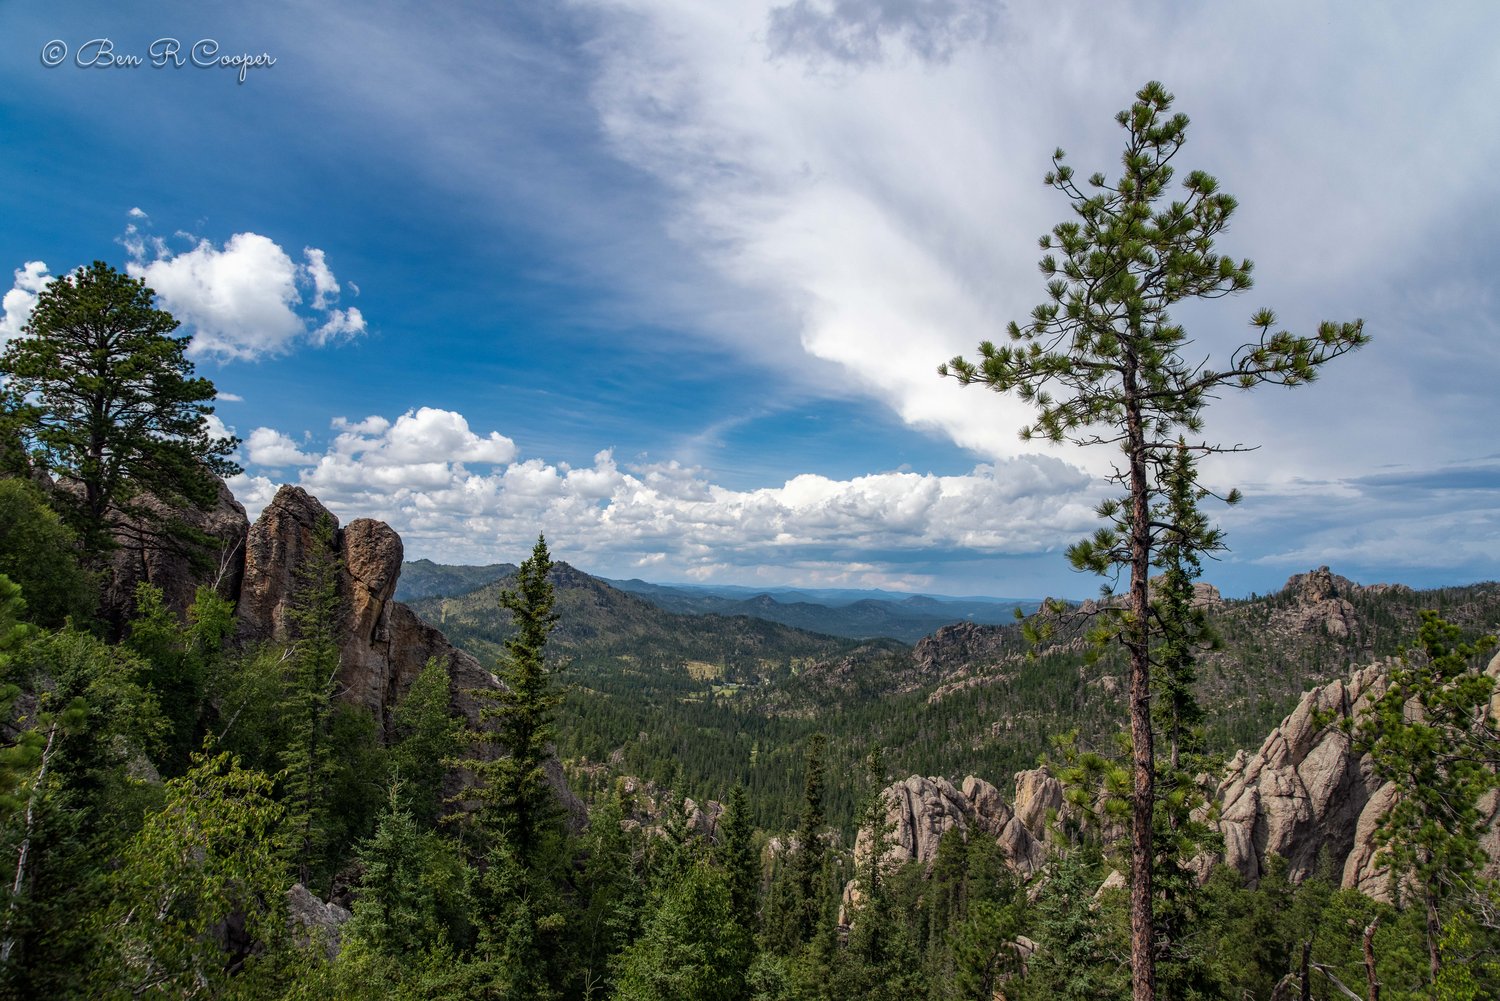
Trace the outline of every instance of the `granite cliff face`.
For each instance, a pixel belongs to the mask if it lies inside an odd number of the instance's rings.
[[[1354,850],[1359,819],[1381,784],[1366,761],[1352,751],[1348,736],[1338,724],[1354,718],[1385,691],[1386,667],[1378,664],[1304,694],[1297,708],[1276,727],[1253,755],[1241,750],[1231,761],[1217,791],[1221,812],[1219,825],[1225,839],[1224,861],[1252,882],[1259,880],[1272,853],[1288,860],[1290,877],[1297,881],[1312,873],[1325,849],[1340,862]]]
[[[384,725],[429,658],[437,658],[449,668],[451,704],[473,724],[478,723],[478,707],[470,690],[498,687],[498,681],[471,656],[453,647],[439,631],[421,621],[408,607],[393,600],[404,553],[400,537],[383,522],[358,518],[345,527],[318,501],[299,487],[283,486],[248,531],[238,612],[238,635],[243,642],[290,640],[290,615],[302,569],[308,560],[321,555],[335,557],[341,565],[340,593],[344,610],[341,625],[339,681],[342,699],[366,707]]]
[[[1241,751],[1230,763],[1218,791],[1222,809],[1220,826],[1225,836],[1225,860],[1252,882],[1260,877],[1271,852],[1287,858],[1292,879],[1305,878],[1316,867],[1320,854],[1326,851],[1342,874],[1342,887],[1358,889],[1377,899],[1386,899],[1390,889],[1388,872],[1377,863],[1376,827],[1399,795],[1394,786],[1382,783],[1373,775],[1369,758],[1354,753],[1344,727],[1386,691],[1389,664],[1377,664],[1305,694],[1297,709],[1275,729],[1254,756]],[[1483,845],[1491,860],[1488,873],[1500,873],[1500,799],[1493,792],[1480,804],[1489,826]],[[1500,679],[1499,653],[1486,666],[1489,676]],[[1499,692],[1490,705],[1492,715],[1500,708]]]
[[[970,775],[958,788],[944,778],[913,776],[890,786],[881,793],[885,806],[885,849],[882,855],[885,864],[893,867],[914,859],[929,866],[937,854],[939,842],[950,829],[958,828],[966,839],[981,836],[994,839],[1013,868],[1027,877],[1039,869],[1047,857],[1041,829],[1030,830],[1020,817],[1045,815],[1045,809],[1030,798],[1011,807],[992,784]],[[862,828],[856,840],[855,855],[857,862],[867,861],[874,845],[871,831]]]
[[[116,630],[121,630],[134,612],[136,585],[145,582],[161,589],[166,606],[183,614],[192,602],[198,585],[212,585],[222,594],[233,597],[239,594],[244,562],[244,550],[249,524],[245,511],[222,481],[218,481],[218,496],[212,509],[170,508],[149,496],[141,499],[142,504],[159,516],[183,523],[206,539],[206,549],[195,558],[187,546],[162,544],[139,526],[129,524],[117,536],[118,547],[111,555],[106,583],[101,598],[101,612]]]
[[[1297,708],[1272,730],[1256,753],[1241,751],[1230,761],[1215,791],[1224,854],[1197,860],[1203,874],[1219,861],[1234,867],[1253,885],[1266,871],[1272,854],[1287,859],[1289,877],[1297,882],[1312,874],[1326,853],[1342,876],[1342,885],[1384,900],[1390,891],[1388,872],[1376,862],[1375,828],[1398,794],[1376,777],[1368,757],[1355,753],[1345,726],[1386,691],[1390,663],[1380,663],[1305,693]],[[945,778],[911,776],[884,789],[886,838],[884,857],[891,866],[914,860],[930,865],[943,835],[956,827],[967,837],[992,836],[1004,851],[1010,866],[1024,878],[1036,874],[1046,862],[1050,832],[1046,829],[1049,813],[1064,810],[1062,785],[1043,768],[1016,773],[1014,804],[1006,804],[995,786],[971,775],[957,789]],[[1483,846],[1491,858],[1489,874],[1500,875],[1500,794],[1492,793],[1480,805],[1490,824]],[[856,859],[867,859],[873,842],[869,830],[860,830],[856,844]],[[1328,583],[1318,571],[1305,576],[1316,590]],[[1499,653],[1489,663],[1487,673],[1500,680]],[[1330,600],[1325,593],[1297,606],[1306,607]],[[1490,711],[1500,715],[1500,692],[1496,692]]]

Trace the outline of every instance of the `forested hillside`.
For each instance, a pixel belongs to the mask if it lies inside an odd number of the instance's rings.
[[[1051,750],[1053,738],[1075,730],[1084,745],[1109,749],[1120,726],[1123,665],[1118,650],[1096,648],[1084,639],[1089,610],[1056,616],[1057,636],[1041,643],[1028,643],[1021,624],[986,627],[963,623],[942,629],[912,648],[891,642],[858,645],[742,617],[671,615],[572,568],[559,564],[554,574],[561,619],[553,640],[566,693],[559,736],[559,755],[595,784],[608,774],[639,776],[703,800],[722,798],[736,781],[750,787],[758,825],[789,827],[797,810],[804,743],[815,732],[828,737],[831,755],[852,766],[880,747],[890,774],[1009,776]],[[1202,590],[1219,646],[1203,653],[1199,679],[1207,750],[1221,763],[1241,747],[1254,747],[1309,687],[1405,649],[1418,627],[1418,609],[1437,609],[1475,635],[1500,621],[1500,584],[1421,592],[1398,586],[1365,587],[1323,570],[1295,576],[1276,594],[1231,601]],[[486,663],[497,658],[509,621],[494,597],[504,582],[454,598],[417,601],[416,611]],[[835,769],[828,782],[828,819],[849,835],[862,776],[848,767]]]

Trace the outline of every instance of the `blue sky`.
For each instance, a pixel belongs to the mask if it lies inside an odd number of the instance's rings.
[[[1228,594],[1267,590],[1322,562],[1355,579],[1435,584],[1497,577],[1500,553],[1500,448],[1492,432],[1500,371],[1500,191],[1492,172],[1500,153],[1500,7],[1478,2],[1425,10],[1398,3],[1138,4],[992,3],[987,0],[580,1],[558,4],[153,4],[146,10],[91,3],[0,6],[1,336],[14,336],[46,278],[98,258],[143,275],[194,336],[196,363],[220,388],[219,418],[245,440],[235,492],[254,514],[281,482],[302,482],[343,518],[380,516],[402,532],[409,557],[468,563],[519,559],[542,529],[559,556],[600,574],[672,581],[886,587],[953,593],[1088,596],[1097,584],[1066,569],[1061,549],[1090,529],[1110,456],[1021,444],[1022,404],[935,378],[935,364],[1002,332],[1043,298],[1035,240],[1068,210],[1039,180],[1056,145],[1083,171],[1114,168],[1120,139],[1112,116],[1146,79],[1162,78],[1194,123],[1181,161],[1216,175],[1242,206],[1220,249],[1257,261],[1254,291],[1180,313],[1204,355],[1233,349],[1256,307],[1272,306],[1291,330],[1362,316],[1375,341],[1306,389],[1228,396],[1209,411],[1209,437],[1261,448],[1210,464],[1212,483],[1243,488],[1247,501],[1223,517],[1233,551],[1207,572]],[[192,65],[197,41],[276,62],[246,69]],[[151,66],[152,42],[177,38],[185,65]]]

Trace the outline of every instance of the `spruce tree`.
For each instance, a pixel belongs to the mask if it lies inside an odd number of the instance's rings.
[[[1068,551],[1074,567],[1113,577],[1127,570],[1130,596],[1118,615],[1114,634],[1130,657],[1129,713],[1133,760],[1131,890],[1133,997],[1148,1001],[1155,996],[1153,925],[1153,825],[1156,774],[1150,703],[1153,634],[1148,581],[1154,553],[1169,529],[1153,519],[1166,471],[1177,452],[1179,435],[1201,435],[1204,405],[1220,390],[1270,384],[1294,386],[1315,380],[1320,365],[1367,342],[1361,322],[1323,323],[1313,337],[1275,331],[1276,316],[1264,308],[1250,318],[1258,340],[1240,347],[1223,366],[1183,357],[1190,341],[1170,310],[1185,300],[1218,298],[1250,289],[1252,264],[1215,253],[1213,246],[1237,206],[1209,174],[1194,170],[1184,179],[1182,200],[1169,198],[1174,160],[1185,140],[1188,118],[1169,114],[1173,96],[1153,80],[1116,119],[1127,135],[1121,176],[1112,184],[1098,171],[1081,188],[1059,148],[1044,182],[1069,197],[1077,220],[1060,223],[1040,241],[1048,297],[1025,324],[1009,323],[1010,344],[980,343],[978,363],[957,357],[940,367],[938,373],[1000,392],[1014,392],[1037,408],[1036,420],[1022,429],[1022,438],[1107,447],[1123,454],[1110,479],[1126,488],[1124,497],[1099,506],[1106,525]],[[1195,455],[1240,449],[1199,440],[1187,446]],[[1183,538],[1185,546],[1202,549],[1208,540]]]
[[[497,691],[478,690],[474,693],[491,703],[480,710],[482,750],[498,752],[498,757],[477,759],[466,762],[481,778],[481,825],[505,840],[523,868],[531,862],[557,817],[555,798],[544,771],[554,735],[554,715],[561,698],[552,685],[546,662],[546,642],[559,617],[554,612],[554,588],[548,577],[552,564],[544,537],[539,536],[530,557],[518,568],[515,587],[500,591],[499,605],[511,614],[514,633],[504,641],[505,659],[498,674],[504,687]]]
[[[299,880],[313,889],[314,877],[332,878],[327,852],[333,840],[330,792],[340,763],[335,759],[331,730],[339,664],[339,639],[344,605],[340,593],[340,568],[332,523],[325,516],[314,529],[313,543],[305,560],[298,567],[289,617],[296,637],[284,662],[285,676],[280,707],[290,737],[281,754],[283,799],[287,807]]]

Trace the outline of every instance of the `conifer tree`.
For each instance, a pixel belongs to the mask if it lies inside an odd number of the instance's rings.
[[[1275,331],[1276,315],[1264,308],[1250,318],[1259,338],[1237,350],[1223,366],[1183,357],[1190,343],[1183,327],[1173,321],[1170,309],[1185,300],[1218,298],[1250,289],[1252,264],[1220,255],[1212,247],[1237,206],[1210,175],[1196,170],[1185,177],[1183,200],[1169,199],[1174,160],[1185,140],[1188,118],[1169,114],[1173,97],[1153,80],[1116,119],[1127,133],[1121,175],[1112,185],[1101,171],[1089,177],[1085,193],[1059,148],[1044,182],[1069,197],[1078,220],[1059,223],[1041,242],[1048,297],[1025,324],[1009,323],[1010,344],[980,343],[978,363],[957,356],[938,370],[965,385],[978,383],[998,392],[1014,391],[1038,412],[1021,437],[1112,448],[1123,455],[1110,480],[1125,487],[1125,496],[1099,506],[1106,525],[1068,551],[1075,568],[1113,576],[1126,569],[1130,592],[1114,631],[1130,659],[1129,707],[1133,762],[1131,892],[1133,997],[1148,1001],[1155,996],[1153,925],[1153,825],[1156,774],[1150,704],[1152,630],[1148,578],[1164,529],[1181,533],[1180,526],[1163,526],[1152,517],[1181,434],[1201,435],[1204,405],[1220,390],[1270,384],[1294,386],[1315,380],[1320,365],[1367,342],[1361,322],[1323,323],[1313,337]],[[1198,440],[1187,446],[1195,455],[1239,449]],[[1208,540],[1183,538],[1184,545],[1202,550]]]
[[[825,818],[824,808],[826,735],[817,732],[810,739],[807,752],[803,802],[797,836],[797,850],[791,861],[797,905],[793,920],[798,941],[807,942],[811,940],[816,929],[822,904],[823,876],[825,851],[822,835]]]
[[[189,338],[170,336],[180,324],[167,312],[154,307],[152,289],[98,260],[91,265],[51,281],[40,294],[21,336],[11,341],[0,356],[0,374],[5,384],[0,416],[0,435],[20,441],[33,463],[76,489],[54,497],[88,553],[97,554],[112,545],[112,535],[128,518],[138,524],[158,520],[135,499],[148,492],[169,503],[186,501],[201,507],[212,504],[217,492],[211,474],[230,475],[240,470],[228,457],[238,440],[213,437],[205,420],[213,411],[214,385],[196,375],[185,354]]]
[[[305,885],[313,882],[314,874],[324,875],[322,863],[333,836],[330,793],[339,764],[334,755],[330,731],[339,664],[339,636],[342,624],[343,603],[339,592],[340,570],[331,522],[325,518],[315,527],[313,545],[298,571],[289,617],[295,631],[281,705],[291,738],[282,753],[284,801],[287,805],[299,878]]]
[[[499,750],[499,758],[468,762],[482,779],[482,824],[507,840],[523,868],[531,861],[556,817],[555,799],[544,770],[554,734],[554,710],[562,699],[552,686],[546,662],[545,644],[559,617],[554,613],[554,588],[548,577],[552,564],[544,537],[539,536],[530,557],[519,566],[515,588],[500,591],[500,606],[511,613],[515,633],[505,641],[506,658],[499,673],[505,687],[496,693],[485,690],[475,692],[494,704],[482,708],[480,741]]]
[[[759,931],[758,902],[761,873],[760,862],[753,843],[753,829],[749,813],[748,796],[743,785],[738,783],[732,788],[727,809],[721,826],[722,838],[720,851],[723,867],[729,875],[732,911],[736,923],[753,937]]]
[[[1417,649],[1392,670],[1387,689],[1359,720],[1355,735],[1355,749],[1370,755],[1376,775],[1394,784],[1399,794],[1380,822],[1375,837],[1399,895],[1408,879],[1424,906],[1430,980],[1435,986],[1442,970],[1443,908],[1451,898],[1487,892],[1480,872],[1487,859],[1480,840],[1488,819],[1478,808],[1481,796],[1500,785],[1500,738],[1489,706],[1496,682],[1476,662],[1495,647],[1496,637],[1486,636],[1473,643],[1461,642],[1462,631],[1432,610],[1423,610]]]
[[[437,821],[442,808],[442,783],[446,771],[461,749],[461,726],[450,710],[448,669],[436,658],[430,658],[391,715],[395,739],[390,750],[390,770],[399,781],[399,796],[402,808],[411,812],[414,820],[421,824],[432,825]]]

